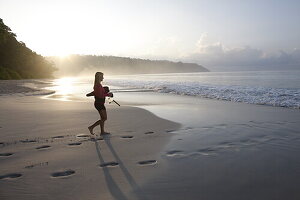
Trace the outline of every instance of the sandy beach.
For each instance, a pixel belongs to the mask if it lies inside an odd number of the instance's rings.
[[[1,96],[1,128],[0,161],[1,165],[0,174],[0,199],[147,199],[140,187],[147,179],[162,168],[164,164],[158,154],[170,139],[170,132],[179,128],[179,124],[162,119],[143,109],[125,106],[119,107],[112,105],[107,106],[109,118],[106,126],[111,135],[103,137],[99,137],[100,128],[96,131],[97,137],[90,137],[87,126],[97,120],[98,114],[93,107],[93,103],[91,99],[87,102],[66,102],[42,99],[38,96],[8,95],[10,96]]]
[[[300,11],[300,0],[237,1],[203,0],[178,1],[162,0],[157,1],[137,0],[126,1],[118,0],[106,1],[0,0],[0,200],[300,200]]]
[[[58,101],[40,98],[42,96],[22,95],[2,95],[0,107],[1,114],[0,123],[1,140],[0,145],[0,199],[99,199],[103,200],[118,199],[262,199],[300,199],[298,189],[300,177],[299,147],[300,141],[299,130],[300,110],[221,101],[168,94],[148,92],[118,93],[119,107],[114,104],[107,105],[109,119],[105,126],[112,135],[103,137],[89,137],[87,126],[97,120],[98,115],[93,106],[93,100],[79,101]]]

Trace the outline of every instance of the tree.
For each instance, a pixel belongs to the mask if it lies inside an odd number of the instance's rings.
[[[10,28],[4,24],[3,20],[0,17],[0,79],[10,79],[43,78],[48,78],[52,77],[52,73],[57,69],[48,61],[43,57],[34,52],[26,46],[24,42],[18,42],[16,38],[16,34],[12,32]]]

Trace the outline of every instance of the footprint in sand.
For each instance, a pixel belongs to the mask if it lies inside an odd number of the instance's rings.
[[[22,174],[16,173],[10,173],[12,174],[8,174],[0,176],[0,180],[3,179],[12,179],[17,178],[22,176]]]
[[[90,138],[90,141],[94,141],[94,142],[98,140],[104,140],[104,138],[102,137],[98,137],[100,138]]]
[[[229,126],[226,124],[219,124],[215,125],[217,128],[227,128]]]
[[[79,134],[75,136],[78,138],[85,138],[90,137],[90,135],[84,134]]]
[[[218,146],[220,147],[227,148],[235,146],[235,144],[231,142],[223,141],[225,142],[220,142]]]
[[[39,166],[44,166],[49,164],[49,162],[41,162],[39,163],[38,163],[26,166],[23,168],[29,169]]]
[[[177,130],[166,130],[167,133],[171,133]]]
[[[48,145],[44,145],[42,146],[36,147],[36,149],[39,149],[37,150],[42,149],[46,149],[52,147]]]
[[[198,150],[197,152],[198,152],[203,155],[207,155],[205,156],[210,155],[216,155],[216,153],[217,149],[211,148],[207,147],[209,148],[203,148]]]
[[[65,170],[67,171],[56,172],[52,173],[51,176],[56,178],[63,177],[67,177],[73,174],[75,174],[75,171],[73,170]]]
[[[206,130],[207,129],[211,129],[215,127],[209,126],[204,126],[199,128],[203,129]]]
[[[130,135],[129,135],[125,136],[121,136],[121,138],[130,139],[134,137]]]
[[[148,131],[150,132],[146,132],[143,134],[153,134],[155,132],[152,131]]]
[[[13,153],[0,153],[0,157],[1,156],[5,157],[13,155]]]
[[[145,160],[143,161],[139,161],[138,164],[141,165],[153,165],[157,163],[157,161],[155,160]]]
[[[52,137],[52,139],[60,139],[65,137],[63,136],[56,136]]]
[[[101,167],[111,167],[119,165],[119,163],[113,161],[111,162],[106,162],[99,165]]]
[[[25,140],[21,140],[22,143],[33,143],[38,141],[35,140],[31,140],[27,139]]]
[[[82,144],[81,142],[73,142],[75,143],[70,143],[67,145],[74,146],[78,146]]]
[[[174,151],[169,151],[165,154],[168,156],[182,156],[183,155],[183,151],[179,150],[172,150]]]

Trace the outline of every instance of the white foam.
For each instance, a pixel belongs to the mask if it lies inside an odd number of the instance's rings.
[[[194,96],[207,98],[223,100],[229,101],[242,102],[253,104],[268,105],[273,106],[293,108],[300,109],[300,89],[278,88],[263,87],[249,86],[235,86],[225,85],[227,86],[203,84],[198,82],[184,81],[170,81],[154,80],[156,81],[148,80],[144,80],[116,79],[111,79],[106,81],[111,85],[131,88],[150,89],[159,92],[168,93],[172,93],[182,95]]]

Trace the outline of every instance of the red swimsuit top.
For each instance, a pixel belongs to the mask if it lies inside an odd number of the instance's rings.
[[[105,90],[104,89],[100,83],[98,83],[94,85],[94,93],[95,97],[100,98],[105,98],[106,94],[105,95]]]
[[[108,96],[108,92],[107,94],[104,89],[100,83],[96,83],[94,86],[94,95],[96,102],[103,103],[105,102],[105,97]]]

